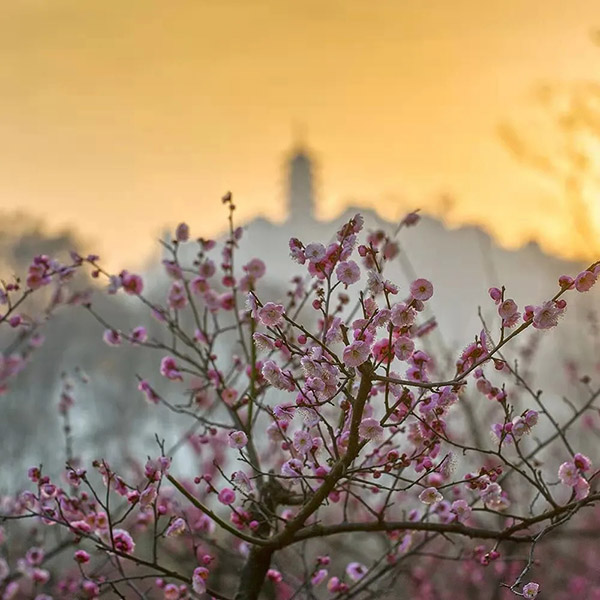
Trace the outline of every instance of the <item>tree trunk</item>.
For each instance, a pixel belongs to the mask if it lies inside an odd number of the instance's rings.
[[[245,564],[242,570],[239,585],[234,600],[258,600],[260,592],[266,577],[267,572],[270,566],[273,549],[265,547],[258,547],[256,546],[251,549]]]

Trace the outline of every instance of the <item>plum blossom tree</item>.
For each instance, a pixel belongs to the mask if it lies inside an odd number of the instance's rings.
[[[500,593],[535,599],[554,578],[541,567],[560,555],[560,532],[580,533],[569,525],[587,514],[587,530],[597,530],[598,514],[586,510],[600,499],[595,483],[597,472],[581,438],[571,434],[580,423],[590,431],[600,390],[584,377],[580,399],[570,403],[567,417],[532,388],[522,367],[507,354],[514,339],[529,331],[555,328],[567,306],[566,295],[589,291],[600,272],[596,262],[575,277],[561,276],[556,292],[540,303],[520,308],[503,287],[489,289],[498,313],[498,323],[484,323],[467,347],[456,353],[452,370],[424,344],[436,321],[421,317],[435,290],[432,283],[420,277],[404,290],[386,278],[386,266],[397,254],[394,239],[375,231],[361,241],[363,222],[359,214],[342,226],[329,244],[290,239],[290,254],[304,274],[294,279],[285,299],[263,298],[260,284],[268,266],[258,258],[237,266],[236,253],[243,231],[234,225],[234,205],[230,194],[223,199],[229,214],[229,233],[220,250],[214,240],[191,240],[189,226],[180,223],[163,265],[172,283],[162,304],[145,297],[143,277],[124,270],[118,276],[105,272],[97,257],[76,258],[76,266],[89,265],[96,276],[106,277],[108,294],[124,293],[137,298],[162,327],[163,335],[154,335],[141,325],[123,332],[108,323],[87,298],[83,305],[105,327],[104,340],[112,347],[127,344],[157,351],[157,372],[138,374],[138,388],[149,402],[185,416],[191,425],[171,447],[158,436],[155,456],[114,469],[104,458],[84,466],[70,451],[63,480],[52,480],[40,465],[29,469],[30,488],[2,499],[2,519],[7,523],[0,565],[0,598],[162,598],[166,600],[201,598],[252,600],[259,598],[501,598]],[[39,257],[32,262],[25,295],[54,278],[65,279],[71,270]],[[15,290],[4,288],[5,307],[0,324],[15,327],[17,302],[7,299]],[[193,451],[192,478],[189,461],[179,458],[184,445]],[[600,597],[600,587],[584,582],[589,597]],[[412,212],[398,228],[416,225],[419,216]],[[186,261],[183,248],[195,245],[194,261]],[[481,406],[466,419],[465,406]],[[60,409],[68,415],[71,402]]]

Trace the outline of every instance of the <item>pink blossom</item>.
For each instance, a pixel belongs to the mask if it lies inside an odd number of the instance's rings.
[[[181,279],[183,274],[180,265],[174,261],[166,259],[165,258],[162,262],[166,272],[171,278],[176,279]]]
[[[574,286],[574,280],[571,276],[565,275],[563,275],[559,277],[559,284],[561,288],[570,289]]]
[[[117,330],[113,329],[106,329],[103,335],[103,339],[106,344],[112,346],[119,346],[121,343],[121,335]]]
[[[580,273],[575,279],[575,288],[580,292],[585,292],[589,291],[596,281],[597,277],[594,272],[586,270]]]
[[[346,568],[346,572],[351,580],[356,581],[360,580],[365,576],[368,571],[367,567],[357,562],[350,562]]]
[[[286,373],[284,373],[274,361],[266,361],[263,366],[261,371],[263,376],[271,385],[277,389],[292,391],[295,389],[294,383]]]
[[[426,301],[432,297],[433,293],[433,285],[428,280],[423,278],[419,278],[412,283],[410,287],[410,291],[413,298],[417,300]]]
[[[143,507],[147,507],[151,505],[156,500],[158,493],[157,488],[153,485],[148,485],[141,493],[139,498],[140,506]]]
[[[174,281],[171,286],[168,296],[168,302],[170,307],[176,310],[184,309],[188,302],[186,291],[184,286],[182,282],[178,281]]]
[[[316,587],[326,579],[328,575],[328,570],[326,569],[319,569],[317,572],[312,575],[311,580],[311,584]]]
[[[218,492],[218,501],[225,505],[230,505],[234,503],[236,498],[235,492],[229,488],[224,488]]]
[[[193,294],[198,295],[204,294],[210,290],[210,285],[205,278],[201,276],[197,276],[191,280],[190,285],[190,289]]]
[[[305,257],[310,261],[314,263],[321,261],[326,255],[326,249],[323,244],[317,243],[311,243],[306,246],[304,253]]]
[[[336,269],[336,273],[338,280],[346,286],[348,286],[359,281],[360,277],[360,269],[355,261],[349,260],[351,261],[342,262],[338,265]]]
[[[189,240],[190,232],[189,227],[186,223],[182,222],[177,227],[175,233],[176,240],[179,242],[185,242]]]
[[[275,345],[273,341],[267,336],[256,331],[253,335],[253,339],[255,343],[256,347],[259,352],[264,351],[269,351],[274,349]]]
[[[186,522],[182,517],[177,518],[170,524],[165,533],[165,537],[174,537],[179,536],[185,532],[186,526]]]
[[[575,495],[575,500],[583,500],[589,495],[590,487],[589,483],[584,477],[580,476],[577,479],[573,488]]]
[[[209,259],[205,259],[199,266],[198,269],[199,274],[202,278],[207,279],[211,278],[216,272],[216,266],[213,260]]]
[[[592,464],[590,459],[586,456],[580,453],[575,453],[573,461],[574,465],[581,471],[588,471],[591,467]]]
[[[311,450],[313,443],[312,437],[309,432],[304,430],[300,430],[295,432],[293,440],[293,445],[296,450],[303,455],[305,455]]]
[[[86,551],[82,550],[77,550],[74,554],[74,560],[79,563],[82,564],[89,562],[90,558],[90,556]]]
[[[460,522],[465,522],[470,517],[472,510],[466,500],[462,499],[458,499],[452,503],[451,508],[452,512],[456,515],[457,520]]]
[[[202,595],[206,590],[206,581],[209,575],[208,569],[204,567],[198,567],[193,571],[192,582],[192,586],[195,593]]]
[[[373,418],[366,418],[361,421],[358,431],[360,436],[365,439],[369,440],[380,441],[384,434],[384,428],[380,424],[378,420]]]
[[[394,342],[394,353],[397,358],[402,361],[406,361],[410,358],[414,351],[415,346],[413,340],[406,336],[401,336]]]
[[[264,276],[266,269],[265,263],[261,260],[257,258],[254,258],[248,262],[243,268],[248,275],[254,279],[258,279]]]
[[[442,494],[434,487],[428,487],[421,492],[418,497],[421,502],[427,505],[432,505],[443,500]]]
[[[501,303],[502,295],[502,291],[498,288],[494,287],[490,287],[488,291],[489,294],[492,299],[497,304]]]
[[[43,561],[45,553],[43,549],[39,547],[31,547],[26,554],[26,560],[29,565],[39,565]]]
[[[401,225],[403,225],[407,227],[411,227],[416,225],[419,221],[421,217],[419,216],[418,211],[415,211],[408,213],[401,222]]]
[[[164,357],[161,362],[160,369],[161,374],[168,379],[173,380],[182,380],[183,378],[181,373],[177,366],[175,359],[171,357]]]
[[[357,340],[352,343],[343,350],[343,361],[347,367],[356,367],[364,363],[369,358],[370,352],[370,345],[363,341]]]
[[[531,582],[526,584],[523,588],[523,597],[529,599],[536,598],[539,592],[539,583]]]
[[[229,433],[229,439],[228,443],[231,448],[240,449],[246,446],[248,442],[248,439],[246,435],[243,431],[233,431]]]
[[[143,392],[146,396],[149,401],[155,404],[159,402],[160,398],[154,390],[147,381],[141,380],[138,385],[138,390]]]
[[[232,474],[231,478],[234,484],[240,489],[244,491],[248,492],[252,491],[253,487],[252,481],[250,479],[243,471],[237,471]]]
[[[297,477],[301,475],[302,469],[302,463],[297,459],[290,459],[283,464],[281,469],[281,473],[286,476],[291,477]]]
[[[274,302],[267,302],[263,307],[258,310],[258,318],[266,327],[274,327],[280,324],[282,320],[282,316],[285,310],[283,305],[272,303]]]
[[[164,586],[163,593],[163,600],[178,600],[180,596],[179,588],[175,583],[170,583]]]
[[[144,326],[138,326],[133,329],[131,333],[130,338],[131,342],[138,343],[144,343],[147,339],[147,332]]]
[[[498,312],[501,318],[506,320],[511,318],[518,311],[518,307],[514,300],[510,299],[505,299],[498,307]]]
[[[549,329],[556,326],[558,323],[558,319],[562,314],[561,310],[557,308],[554,302],[549,301],[538,307],[535,307],[533,311],[533,326],[538,329]]]
[[[135,544],[130,534],[126,531],[122,529],[113,529],[112,535],[113,539],[114,548],[119,551],[126,554],[132,554],[135,548]]]
[[[277,583],[282,582],[283,578],[282,574],[278,571],[274,569],[269,569],[267,572],[267,578],[271,581]]]
[[[296,263],[300,264],[304,264],[306,261],[306,257],[304,252],[304,248],[302,242],[296,238],[291,238],[289,241],[290,256]]]
[[[238,395],[238,391],[234,388],[225,388],[221,393],[221,398],[226,405],[230,406],[234,405]]]
[[[125,271],[121,274],[121,278],[122,286],[125,292],[130,295],[139,295],[142,293],[144,285],[141,277],[135,274],[129,273]]]
[[[404,328],[409,327],[413,324],[416,316],[416,311],[403,303],[399,303],[392,306],[390,318],[393,325]]]
[[[558,476],[561,482],[566,485],[573,486],[576,484],[579,478],[579,472],[577,468],[574,463],[570,461],[566,461],[561,464],[558,470]]]
[[[367,288],[372,294],[376,295],[381,293],[384,289],[384,281],[381,275],[373,270],[369,270],[367,278]]]

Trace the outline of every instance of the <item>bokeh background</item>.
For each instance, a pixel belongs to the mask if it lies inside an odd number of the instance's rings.
[[[234,191],[242,221],[261,215],[280,222],[285,218],[285,154],[299,142],[309,147],[317,164],[317,216],[331,219],[349,204],[372,208],[391,221],[417,206],[454,226],[466,223],[481,225],[503,245],[513,247],[534,239],[549,252],[572,258],[588,255],[600,217],[600,205],[590,191],[597,179],[588,163],[598,154],[594,132],[598,117],[582,112],[581,102],[595,104],[600,56],[594,33],[599,23],[598,3],[593,0],[502,0],[406,0],[365,2],[361,0],[170,0],[52,0],[3,1],[0,20],[0,218],[19,210],[41,220],[49,233],[72,229],[85,247],[99,252],[111,268],[136,268],[157,256],[155,242],[166,226],[187,219],[195,233],[209,235],[223,227],[219,198],[226,189]],[[565,113],[580,122],[565,126]]]

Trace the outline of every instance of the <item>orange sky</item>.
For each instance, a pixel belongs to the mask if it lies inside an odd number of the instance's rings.
[[[503,243],[513,245],[531,237],[540,238],[548,249],[565,250],[568,240],[561,212],[549,210],[548,185],[516,162],[498,140],[497,126],[530,107],[535,83],[599,78],[600,50],[590,42],[589,30],[600,26],[600,6],[596,0],[191,0],[13,0],[0,7],[0,211],[19,208],[45,219],[51,227],[76,226],[89,248],[97,249],[113,268],[138,266],[147,256],[164,225],[186,219],[196,234],[208,234],[223,223],[220,195],[231,188],[244,219],[260,214],[283,218],[283,156],[293,140],[294,123],[305,123],[308,142],[320,161],[318,187],[321,217],[333,216],[348,202],[376,208],[384,215],[395,219],[408,207],[439,211],[439,192],[449,191],[457,200],[450,221],[484,223]]]

